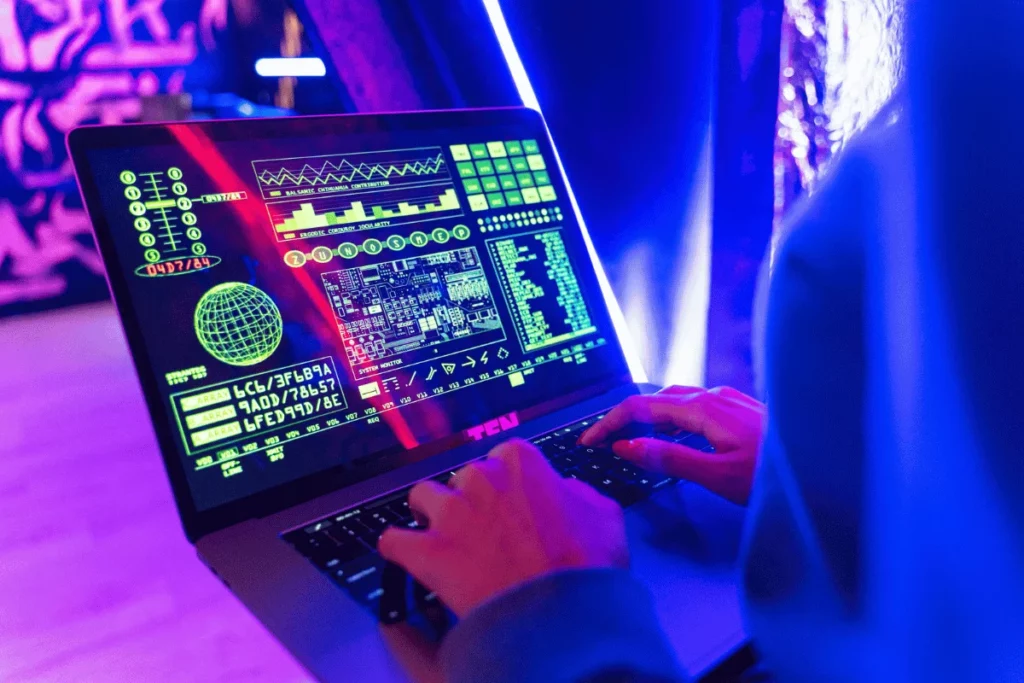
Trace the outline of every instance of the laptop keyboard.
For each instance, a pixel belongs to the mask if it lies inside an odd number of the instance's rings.
[[[382,615],[381,599],[384,594],[385,562],[376,552],[376,544],[382,532],[391,525],[414,529],[420,526],[409,507],[407,498],[410,487],[351,509],[333,514],[297,530],[284,534],[283,538],[311,561],[334,582],[376,615]],[[672,486],[677,479],[647,472],[618,457],[608,448],[584,447],[576,444],[580,434],[605,415],[598,414],[531,440],[561,475],[581,480],[626,507],[642,501],[657,491]],[[418,585],[413,585],[415,604],[398,606],[395,610],[385,609],[384,621],[402,621],[409,613],[423,610],[439,604],[435,595]],[[671,436],[650,434],[652,437],[680,443],[705,452],[714,452],[713,446],[700,436],[689,432]],[[434,477],[435,482],[446,483],[455,470]]]

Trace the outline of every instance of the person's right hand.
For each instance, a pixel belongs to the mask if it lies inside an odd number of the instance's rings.
[[[767,411],[765,405],[729,386],[709,390],[685,387],[669,387],[654,395],[639,395],[628,398],[582,435],[580,444],[591,446],[610,443],[616,455],[645,469],[692,481],[735,503],[746,504],[749,498]],[[683,445],[652,438],[642,438],[615,441],[615,436],[631,423],[652,424],[656,430],[669,433],[687,431],[703,435],[716,449],[716,453],[705,453]]]

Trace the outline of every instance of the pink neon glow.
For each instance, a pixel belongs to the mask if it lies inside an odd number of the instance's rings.
[[[64,137],[70,129],[85,123],[115,124],[138,119],[140,112],[139,96],[181,91],[185,70],[199,55],[201,41],[206,50],[214,48],[216,32],[226,27],[228,0],[100,0],[94,3],[77,0],[0,0],[0,144],[5,182],[0,188],[0,306],[61,296],[69,284],[57,268],[71,262],[99,276],[103,266],[91,245],[91,230],[85,213],[68,200],[72,171],[64,146]],[[175,14],[195,17],[192,21],[173,22],[166,11],[173,6]]]

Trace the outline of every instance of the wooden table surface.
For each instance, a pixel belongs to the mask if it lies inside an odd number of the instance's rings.
[[[148,418],[113,308],[102,304],[0,322],[0,680],[5,683],[126,681],[190,683],[232,681],[287,683],[310,680],[308,675],[202,565],[183,536]]]

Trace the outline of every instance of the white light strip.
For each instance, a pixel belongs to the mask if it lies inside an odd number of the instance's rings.
[[[324,62],[319,58],[260,58],[255,63],[255,72],[262,77],[322,77],[326,75],[326,68]]]
[[[647,381],[647,377],[634,346],[624,317],[593,244],[556,148],[552,139],[552,147],[575,214],[582,231],[583,237],[595,269],[602,292],[608,308],[621,346],[625,355],[633,380],[638,383]],[[518,53],[500,7],[499,0],[483,0],[484,6],[524,106],[540,112],[540,105]]]

